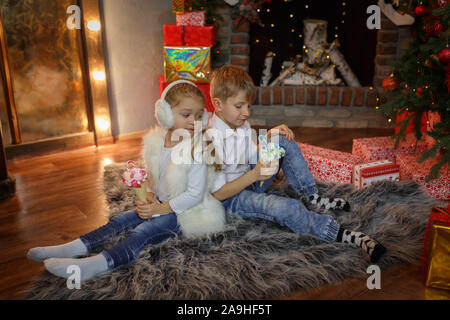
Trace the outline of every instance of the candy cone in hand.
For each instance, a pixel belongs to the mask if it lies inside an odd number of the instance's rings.
[[[279,159],[285,155],[285,151],[283,148],[276,144],[272,143],[267,143],[267,139],[264,135],[260,135],[258,139],[260,144],[259,154],[259,158],[262,163],[266,164],[270,164],[273,160],[278,159]],[[264,182],[265,181],[260,181],[260,186],[261,188]]]
[[[127,161],[126,169],[123,174],[123,182],[128,186],[133,188],[139,200],[145,203],[147,203],[146,195],[147,191],[146,184],[146,180],[148,175],[146,170],[142,168],[137,167],[133,161]]]

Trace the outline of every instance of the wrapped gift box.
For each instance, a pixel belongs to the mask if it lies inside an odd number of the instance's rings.
[[[445,289],[450,289],[450,214],[443,208],[433,207],[429,219],[424,238],[422,256],[422,271],[425,278],[425,283],[427,286]]]
[[[196,26],[179,26],[175,24],[167,24],[163,26],[164,42],[164,46],[200,46],[204,47],[213,46],[216,41],[216,25]]]
[[[209,82],[209,78],[211,71],[211,51],[210,47],[172,47],[164,46],[164,80],[167,82],[171,82],[178,79],[184,79],[196,82]]]
[[[180,14],[176,14],[176,25],[179,26],[204,26],[206,23],[206,18],[205,11],[191,11],[193,12],[189,12]]]
[[[435,222],[431,227],[429,242],[427,263],[426,282],[425,282],[427,286],[445,289],[450,289],[450,226],[446,226]]]
[[[363,163],[363,159],[361,157],[344,152],[319,147],[301,143],[297,143],[304,156],[310,170],[315,179],[325,182],[348,183],[352,183],[352,173],[355,165]]]
[[[389,136],[385,137],[363,138],[353,139],[352,154],[357,155],[363,158],[365,162],[369,162],[381,160],[388,160],[392,162],[396,162],[396,155],[401,154],[418,154],[427,150],[428,146],[423,140],[418,142],[414,139],[407,139],[407,141],[400,142],[398,148],[395,148],[395,141]]]
[[[208,112],[214,112],[214,108],[211,101],[210,94],[210,84],[208,83],[196,83],[196,84],[202,91],[205,97],[206,103],[206,108]],[[159,81],[160,95],[160,97],[163,91],[169,83],[164,81],[164,77],[163,75],[159,75],[158,77]]]
[[[178,14],[180,14],[192,11],[192,0],[172,0],[172,12]]]
[[[412,180],[419,184],[424,185],[427,189],[430,195],[435,198],[438,199],[450,200],[450,178],[448,169],[448,165],[445,165],[441,168],[439,177],[428,182],[425,182],[425,178],[429,173],[432,166],[437,163],[437,159],[428,159],[420,164],[417,161],[421,155],[402,155],[397,155],[396,160],[397,163],[400,167],[400,180]]]
[[[382,160],[363,164],[358,164],[354,166],[353,177],[353,184],[357,190],[370,185],[377,181],[387,180],[392,181],[399,181],[399,165],[396,164],[388,160]]]

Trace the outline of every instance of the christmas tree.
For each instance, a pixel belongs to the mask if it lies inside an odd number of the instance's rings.
[[[425,134],[432,137],[431,147],[419,157],[419,164],[429,158],[434,158],[438,160],[431,170],[427,177],[427,181],[438,176],[443,165],[450,164],[450,106],[450,50],[448,41],[450,33],[450,0],[411,0],[403,2],[405,8],[411,8],[410,14],[416,18],[412,26],[414,38],[405,54],[396,62],[392,62],[393,70],[392,75],[383,81],[383,87],[387,93],[388,102],[380,106],[380,110],[390,117],[396,116],[404,120],[398,121],[399,129],[394,136],[397,146],[401,139],[406,141],[407,128],[413,125],[413,133],[419,141]],[[439,114],[440,120],[431,127],[427,125],[428,117],[432,114]]]

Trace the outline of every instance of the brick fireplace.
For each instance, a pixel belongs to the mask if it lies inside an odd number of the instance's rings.
[[[374,60],[375,70],[372,86],[365,87],[325,86],[293,86],[259,87],[256,101],[252,107],[250,124],[260,126],[273,126],[285,123],[289,126],[340,128],[392,128],[394,124],[388,121],[384,115],[376,111],[376,106],[386,100],[381,84],[383,79],[391,74],[392,68],[388,65],[388,61],[398,59],[406,50],[411,39],[410,27],[398,27],[382,14],[381,19],[381,28],[377,33],[376,55]],[[248,71],[250,60],[250,25],[245,23],[235,26],[231,17],[231,8],[224,4],[216,10],[224,19],[218,23],[218,31],[217,35],[218,43],[214,48],[213,67],[228,64],[236,65],[242,67]]]

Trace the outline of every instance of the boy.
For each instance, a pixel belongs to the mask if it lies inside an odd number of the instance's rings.
[[[220,159],[222,166],[222,172],[217,175],[212,191],[214,197],[222,202],[227,213],[241,216],[266,219],[288,227],[296,233],[304,233],[316,236],[326,241],[335,241],[359,247],[368,254],[371,262],[376,262],[387,249],[363,233],[343,229],[331,216],[320,214],[310,211],[298,200],[264,193],[277,174],[267,174],[263,169],[267,166],[259,162],[256,144],[249,136],[251,128],[247,120],[250,115],[250,105],[255,98],[256,89],[250,76],[241,68],[233,66],[223,66],[214,71],[211,82],[210,93],[215,113],[210,121],[209,126],[216,153],[216,159]],[[349,204],[344,199],[330,199],[318,196],[317,187],[302,154],[295,141],[293,132],[285,124],[269,130],[267,136],[278,139],[280,147],[285,148],[285,156],[279,160],[279,164],[287,180],[301,197],[305,197],[312,203],[326,208],[350,210]],[[260,181],[264,181],[261,187]]]

